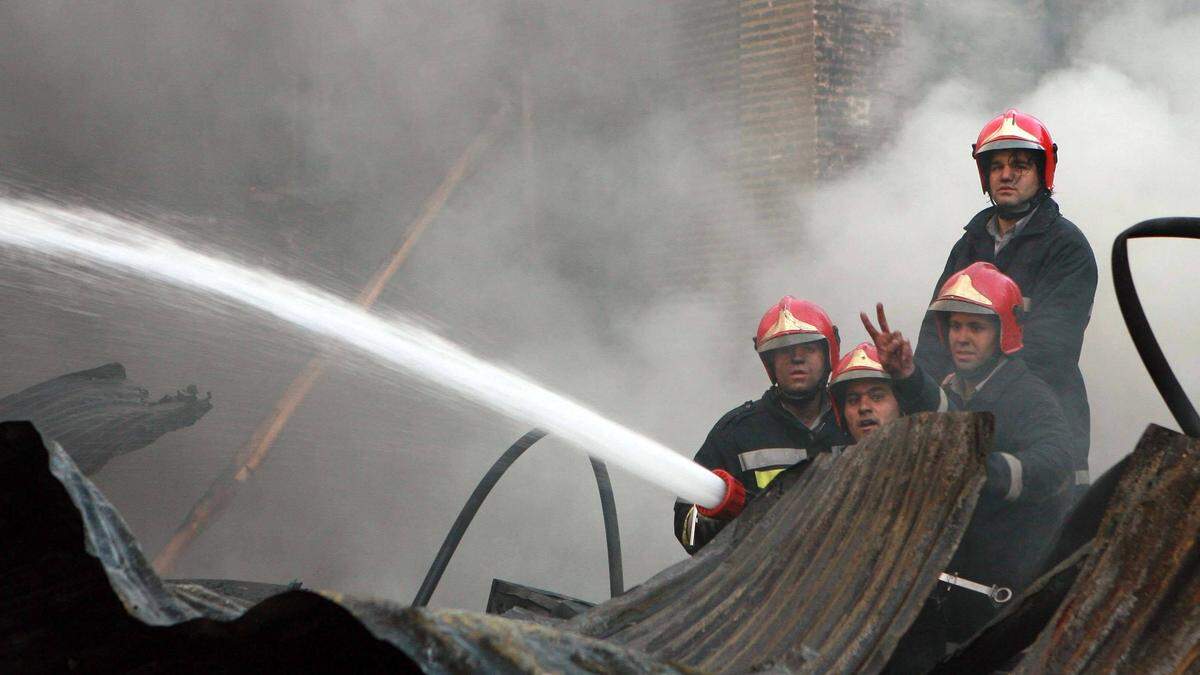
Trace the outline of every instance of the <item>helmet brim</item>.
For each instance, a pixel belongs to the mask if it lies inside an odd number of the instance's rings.
[[[950,312],[955,312],[990,315],[999,315],[993,309],[971,302],[963,300],[949,299],[934,301],[929,307],[929,311]]]
[[[792,333],[778,336],[762,343],[756,346],[756,350],[761,354],[778,349],[795,345],[826,340],[825,336],[819,333]]]
[[[889,374],[867,369],[858,369],[839,374],[836,379],[832,379],[829,384],[830,387],[847,383],[858,380],[875,379],[891,383],[892,379]]]
[[[1039,143],[1023,139],[998,139],[987,143],[981,147],[976,149],[974,153],[974,157],[979,158],[986,153],[997,150],[1016,149],[1034,150],[1035,151],[1044,152],[1045,150]]]

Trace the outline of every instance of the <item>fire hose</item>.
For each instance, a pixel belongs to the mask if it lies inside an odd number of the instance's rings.
[[[1200,417],[1176,378],[1152,331],[1133,283],[1128,256],[1128,240],[1136,238],[1159,238],[1164,237],[1200,239],[1200,218],[1171,217],[1146,220],[1127,229],[1115,239],[1112,250],[1112,269],[1114,288],[1120,309],[1133,342],[1153,382],[1184,434],[1194,438],[1200,438]]]
[[[501,477],[528,448],[546,435],[541,429],[532,429],[511,445],[496,461],[480,481],[466,502],[445,538],[411,605],[418,607],[427,605],[457,547],[474,517],[491,490]],[[610,593],[614,597],[623,593],[623,571],[618,521],[610,478],[605,464],[594,458],[589,458],[597,484],[601,503],[608,559]]]
[[[1145,220],[1127,229],[1114,240],[1111,258],[1115,294],[1130,336],[1152,380],[1168,408],[1185,434],[1200,439],[1200,417],[1176,377],[1154,335],[1133,282],[1128,255],[1128,240],[1139,238],[1185,238],[1200,239],[1200,218],[1172,217]],[[535,428],[524,435],[497,460],[472,493],[446,537],[413,602],[413,606],[426,606],[471,520],[496,482],[518,457],[545,433]],[[597,481],[603,513],[608,557],[611,595],[620,595],[623,585],[619,533],[610,481],[605,464],[591,457],[591,464]],[[1009,588],[984,585],[944,571],[938,578],[942,582],[986,595],[998,604],[1011,600],[1012,592]]]

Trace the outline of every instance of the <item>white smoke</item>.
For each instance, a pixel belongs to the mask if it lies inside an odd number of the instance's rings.
[[[1013,105],[1044,119],[1062,149],[1056,190],[1065,215],[1087,232],[1101,267],[1101,282],[1082,360],[1093,407],[1093,470],[1100,471],[1129,450],[1147,421],[1171,422],[1142,369],[1116,312],[1107,266],[1112,236],[1140,218],[1198,212],[1189,163],[1196,154],[1200,14],[1185,2],[1121,3],[931,2],[917,3],[889,78],[914,99],[890,114],[897,131],[865,164],[841,179],[797,194],[794,245],[778,252],[771,267],[736,270],[737,283],[750,289],[745,305],[722,312],[713,292],[731,276],[701,266],[694,230],[712,229],[733,247],[750,236],[702,210],[720,167],[710,143],[675,105],[643,111],[637,87],[661,87],[666,44],[635,30],[648,3],[517,3],[513,13],[494,3],[293,3],[224,4],[217,10],[185,2],[94,3],[73,8],[31,0],[0,5],[5,92],[0,108],[4,162],[55,184],[95,190],[104,201],[146,200],[170,209],[218,214],[192,225],[195,237],[274,242],[282,225],[245,225],[237,206],[255,181],[321,201],[351,201],[302,231],[337,260],[304,260],[294,272],[350,294],[376,266],[456,156],[502,101],[517,106],[521,70],[540,93],[533,111],[545,208],[534,223],[522,206],[522,139],[510,126],[422,240],[380,303],[429,316],[449,336],[690,455],[722,412],[759,395],[768,384],[749,341],[761,312],[784,293],[807,297],[829,308],[848,345],[865,338],[855,317],[879,300],[911,337],[959,228],[985,203],[968,150],[984,120]],[[428,396],[340,354],[253,481],[181,562],[181,575],[305,582],[404,601],[410,599],[454,515],[490,462],[526,429]],[[24,276],[6,268],[1,282],[7,321],[0,348],[19,356],[5,369],[4,391],[111,360],[125,361],[132,378],[157,390],[193,381],[214,393],[215,410],[198,425],[112,463],[97,479],[153,554],[315,350],[297,336],[245,316],[213,311],[149,289],[98,283],[63,286],[43,271]],[[493,492],[451,565],[433,603],[480,608],[493,575],[593,600],[605,597],[603,537],[588,464],[549,437],[528,452]],[[1148,312],[1186,387],[1198,392],[1195,244],[1135,242],[1132,263]],[[627,585],[638,582],[684,555],[669,532],[672,497],[614,471],[624,539]],[[695,274],[692,292],[665,294],[652,283],[663,268]]]
[[[889,318],[914,341],[925,306],[951,247],[969,218],[986,205],[969,149],[983,123],[1010,105],[1035,115],[1047,125],[1060,148],[1055,195],[1064,215],[1083,230],[1093,247],[1100,270],[1100,282],[1081,360],[1092,408],[1091,466],[1094,477],[1130,451],[1149,421],[1176,427],[1148,378],[1127,335],[1113,293],[1109,263],[1112,241],[1119,232],[1141,220],[1160,216],[1200,214],[1200,194],[1194,188],[1193,160],[1200,151],[1200,93],[1194,85],[1200,72],[1200,47],[1193,38],[1200,29],[1200,10],[1127,2],[1091,22],[1079,20],[1087,28],[1067,41],[1064,64],[1030,73],[1024,90],[998,102],[995,91],[1014,84],[1006,55],[1022,48],[1021,40],[989,55],[969,77],[954,76],[938,84],[911,111],[889,145],[870,162],[843,179],[802,194],[797,201],[812,241],[792,263],[762,279],[763,298],[791,282],[838,311],[844,343],[867,339],[855,316],[881,300],[889,310]],[[1185,241],[1135,241],[1130,248],[1134,277],[1152,323],[1186,390],[1200,393],[1200,367],[1194,351],[1200,323],[1191,291],[1200,284],[1196,263],[1200,245]]]

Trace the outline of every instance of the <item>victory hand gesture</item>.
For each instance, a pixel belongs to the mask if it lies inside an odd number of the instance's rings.
[[[877,303],[876,309],[880,329],[875,328],[870,319],[865,313],[860,313],[860,317],[867,332],[874,342],[881,361],[882,368],[896,379],[904,379],[912,375],[915,371],[915,366],[911,344],[899,331],[891,331],[887,321],[882,303]]]

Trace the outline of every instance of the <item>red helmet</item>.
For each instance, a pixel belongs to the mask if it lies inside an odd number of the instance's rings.
[[[1000,349],[1005,354],[1011,354],[1023,348],[1022,330],[1018,318],[1023,302],[1020,288],[1012,279],[1001,272],[992,263],[976,262],[966,268],[951,275],[943,285],[928,310],[942,313],[959,312],[994,315],[999,317],[1000,327]],[[946,343],[945,320],[937,321],[941,340]]]
[[[1023,149],[1039,151],[1044,155],[1041,178],[1043,186],[1048,190],[1052,190],[1057,158],[1057,145],[1053,143],[1049,131],[1041,121],[1032,116],[1014,109],[1008,109],[1004,114],[996,117],[988,122],[981,131],[976,142],[972,146],[972,155],[976,159],[983,191],[987,194],[990,170],[985,166],[983,155],[991,151],[1006,149]]]
[[[882,368],[875,345],[869,342],[862,342],[843,357],[832,372],[828,386],[829,395],[833,400],[833,408],[838,424],[845,430],[845,422],[842,409],[844,404],[843,393],[846,384],[853,380],[870,378],[892,380],[891,376]]]
[[[839,342],[836,328],[825,311],[814,303],[785,295],[779,302],[767,310],[759,324],[754,344],[762,359],[772,383],[776,382],[773,367],[766,353],[773,350],[802,343],[825,340],[827,347],[827,369],[839,361]]]

